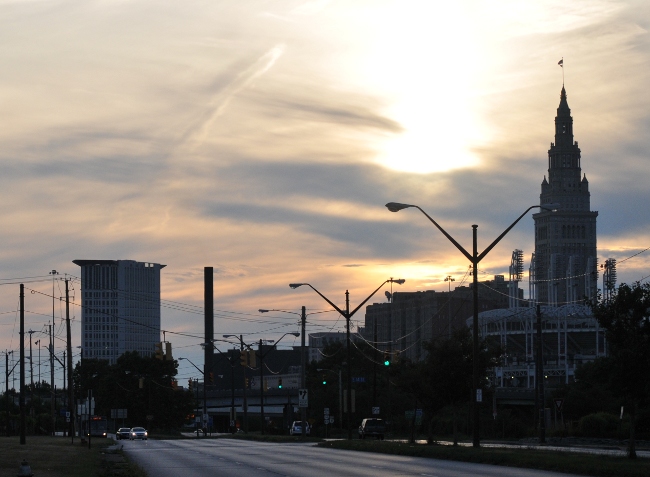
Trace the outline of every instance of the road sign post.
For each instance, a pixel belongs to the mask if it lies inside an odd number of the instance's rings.
[[[302,408],[307,408],[308,406],[308,390],[304,388],[300,388],[302,389],[299,389],[299,407]]]

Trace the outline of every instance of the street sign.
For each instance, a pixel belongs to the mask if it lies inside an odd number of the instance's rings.
[[[373,406],[372,409],[372,414],[375,415],[379,415],[380,413],[380,407],[378,406]]]
[[[476,402],[482,402],[482,389],[476,389]]]
[[[332,424],[334,423],[334,419],[332,416],[329,420],[329,423]]]
[[[324,418],[325,420],[329,419],[330,413],[330,412],[329,408],[324,408]]]
[[[298,393],[299,397],[299,406],[300,408],[304,408],[308,407],[308,390],[303,388],[301,388]]]
[[[555,405],[558,412],[562,412],[563,400],[562,398],[558,398],[554,400]]]

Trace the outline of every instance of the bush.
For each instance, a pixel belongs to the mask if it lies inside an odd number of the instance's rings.
[[[620,426],[620,422],[617,416],[607,413],[601,412],[599,413],[590,414],[581,418],[578,427],[579,433],[584,437],[609,438],[614,438],[618,437]]]

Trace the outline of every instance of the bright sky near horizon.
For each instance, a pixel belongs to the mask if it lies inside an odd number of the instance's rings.
[[[290,282],[309,282],[342,307],[347,288],[354,307],[389,276],[407,279],[401,290],[448,290],[443,277],[453,275],[461,286],[469,263],[417,210],[389,213],[383,204],[394,201],[419,204],[465,247],[471,248],[471,224],[479,224],[479,249],[484,248],[528,206],[538,203],[563,77],[582,154],[582,169],[590,183],[592,210],[598,210],[598,259],[617,258],[619,282],[646,279],[650,272],[650,246],[649,133],[650,9],[646,0],[518,0],[441,2],[360,0],[163,2],[148,0],[0,0],[0,109],[5,120],[0,131],[0,211],[0,350],[18,349],[18,283],[26,277],[44,278],[27,286],[41,293],[26,295],[27,325],[37,340],[52,314],[50,269],[78,277],[74,259],[129,259],[162,263],[162,300],[195,306],[195,313],[169,303],[161,309],[163,330],[202,335],[203,266],[215,266],[215,334],[246,333],[251,339],[276,338],[298,326],[294,315],[259,316],[258,308],[324,310],[328,305],[306,287],[290,290]],[[481,263],[481,279],[507,273],[512,249],[524,249],[526,269],[534,246],[532,218],[527,217]],[[167,334],[178,355],[201,363],[200,339]],[[330,313],[310,317],[308,332],[343,329],[345,321]],[[80,345],[80,310],[74,306],[73,344]],[[56,304],[55,316],[58,330],[63,308]],[[353,320],[363,326],[362,310]],[[384,301],[383,290],[371,302]],[[286,345],[300,343],[285,336]]]

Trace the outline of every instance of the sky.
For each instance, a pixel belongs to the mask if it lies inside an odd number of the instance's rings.
[[[202,364],[203,267],[214,266],[215,335],[243,334],[246,340],[279,339],[284,333],[298,331],[298,316],[287,313],[258,314],[259,308],[309,312],[307,332],[344,331],[344,321],[317,295],[306,287],[290,290],[289,282],[308,282],[342,308],[348,289],[352,309],[389,277],[407,279],[399,291],[448,290],[447,275],[455,277],[454,286],[467,285],[468,260],[414,208],[391,214],[383,205],[392,201],[418,204],[467,249],[471,249],[472,224],[477,224],[480,252],[528,207],[538,203],[563,80],[574,120],[574,133],[582,152],[582,169],[590,183],[591,209],[598,211],[598,259],[617,258],[619,283],[646,280],[650,272],[650,170],[648,163],[650,116],[650,8],[645,0],[513,0],[440,2],[371,0],[257,1],[0,0],[0,146],[0,350],[18,350],[18,283],[26,283],[26,329],[45,344],[47,327],[54,317],[55,349],[60,357],[64,342],[63,278],[71,279],[73,348],[80,345],[80,282],[75,259],[126,259],[162,263],[162,327],[177,356]],[[534,246],[533,219],[528,215],[480,262],[480,280],[507,273],[513,249],[524,250],[526,273]],[[182,360],[180,377],[191,377],[195,369]],[[285,335],[280,346],[298,345],[300,339]],[[369,303],[386,301],[382,289]],[[363,327],[362,310],[351,321]],[[50,372],[42,349],[42,373]]]

